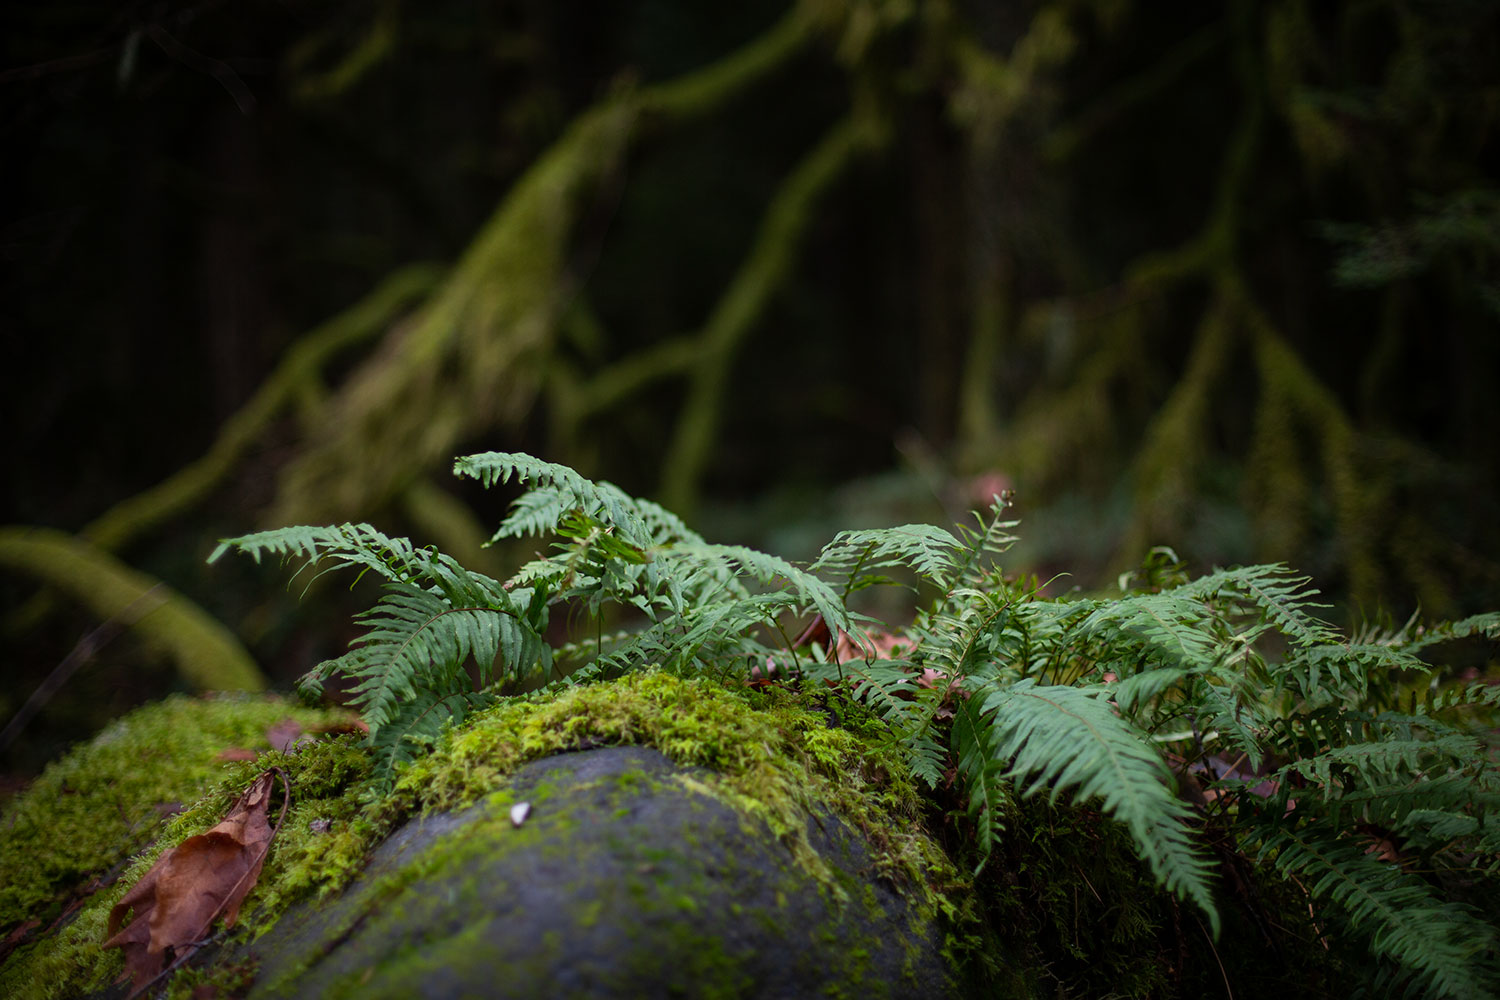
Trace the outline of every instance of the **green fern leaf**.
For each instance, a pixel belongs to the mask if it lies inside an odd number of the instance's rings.
[[[865,574],[878,569],[906,566],[933,583],[951,576],[955,569],[957,556],[964,551],[964,544],[949,532],[932,525],[907,524],[891,528],[840,532],[822,551],[810,568],[814,572],[822,571],[842,574],[846,580],[845,593],[860,589],[859,583]]]
[[[977,848],[981,858],[976,874],[984,867],[999,832],[1004,829],[1004,819],[1009,803],[1009,795],[1004,783],[1004,762],[998,759],[991,742],[994,732],[980,710],[977,697],[960,696],[955,704],[951,734],[960,777],[969,794],[968,813],[973,822]]]
[[[1077,634],[1088,637],[1107,636],[1110,644],[1117,647],[1127,637],[1156,662],[1187,668],[1211,666],[1219,646],[1217,639],[1205,626],[1211,617],[1201,601],[1191,596],[1168,591],[1158,594],[1133,595],[1120,600],[1099,604],[1091,614],[1076,626]]]
[[[1194,847],[1188,825],[1192,812],[1171,792],[1171,775],[1159,755],[1142,739],[1140,733],[1112,712],[1108,704],[1085,690],[1069,686],[1039,686],[1028,678],[1008,686],[992,687],[984,692],[980,710],[995,730],[992,744],[995,759],[1011,761],[1009,776],[1028,781],[1027,795],[1048,789],[1053,799],[1067,791],[1076,803],[1098,798],[1104,810],[1124,825],[1155,875],[1169,890],[1195,903],[1208,917],[1217,935],[1219,920],[1208,883],[1209,865]]]
[[[1500,638],[1500,612],[1492,612],[1473,616],[1451,623],[1443,623],[1427,628],[1418,636],[1400,644],[1407,652],[1415,653],[1427,647],[1454,639],[1477,635],[1484,635],[1490,638]]]
[[[1283,822],[1271,827],[1259,854],[1271,858],[1282,873],[1301,877],[1313,895],[1333,902],[1355,932],[1366,938],[1371,953],[1391,958],[1420,980],[1428,996],[1479,999],[1495,997],[1494,984],[1500,980],[1496,957],[1500,950],[1495,931],[1467,906],[1438,899],[1426,884],[1393,865],[1383,863],[1328,828],[1309,830],[1287,827]]]
[[[458,566],[429,548],[416,548],[408,539],[389,537],[366,523],[347,523],[326,527],[296,526],[254,533],[222,540],[209,557],[210,564],[232,549],[250,556],[258,563],[264,553],[288,559],[302,559],[309,567],[332,561],[331,569],[353,566],[363,571],[372,571],[392,581],[406,583],[435,578],[443,569],[451,569]]]
[[[1009,504],[1007,500],[997,497],[991,505],[988,521],[976,514],[977,529],[962,525],[958,525],[958,534],[964,544],[963,553],[948,576],[934,580],[940,590],[946,592],[963,585],[980,586],[984,575],[982,568],[987,557],[997,555],[1005,551],[1019,539],[1009,532],[1020,522],[1001,520]]]
[[[652,536],[632,499],[612,484],[592,482],[567,466],[546,462],[522,453],[489,452],[457,458],[454,464],[454,473],[479,480],[485,488],[514,479],[544,491],[537,507],[531,510],[531,522],[540,523],[540,512],[565,510],[580,507],[590,514],[599,517],[618,531],[623,540],[646,549],[653,544]],[[492,540],[507,537],[510,530],[503,526]],[[556,510],[559,503],[564,503],[562,510]],[[537,533],[549,529],[543,526]]]
[[[1298,644],[1308,646],[1342,641],[1337,632],[1310,612],[1327,606],[1312,602],[1318,591],[1306,589],[1310,578],[1296,576],[1283,564],[1264,564],[1218,571],[1176,588],[1171,592],[1208,601],[1240,598],[1259,611],[1265,619]]]
[[[684,544],[675,547],[675,553],[681,558],[698,560],[702,563],[738,567],[763,584],[770,585],[779,581],[788,586],[798,599],[814,608],[832,628],[850,630],[854,627],[842,602],[826,583],[810,572],[800,569],[784,559],[741,546],[698,544]]]

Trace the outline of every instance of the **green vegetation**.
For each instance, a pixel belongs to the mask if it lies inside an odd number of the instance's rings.
[[[52,920],[70,890],[103,873],[154,840],[165,818],[197,799],[220,779],[225,766],[219,755],[228,748],[262,749],[267,746],[266,730],[286,718],[308,728],[330,724],[344,715],[305,708],[277,698],[227,696],[193,700],[179,695],[118,720],[91,741],[49,767],[23,795],[6,806],[0,830],[0,928],[11,928],[25,919]]]
[[[1317,617],[1306,582],[1281,566],[1253,566],[1187,579],[1167,550],[1152,554],[1134,591],[1119,599],[1046,598],[1036,581],[1007,579],[992,563],[1013,539],[998,496],[987,518],[953,532],[927,525],[841,533],[806,568],[744,547],[709,544],[663,508],[529,455],[489,453],[458,459],[454,470],[489,486],[515,479],[528,486],[494,537],[557,534],[555,550],[501,582],[365,525],[281,529],[228,540],[219,548],[383,575],[387,594],[361,618],[369,630],[343,657],[320,664],[303,681],[311,696],[333,677],[349,678],[376,755],[372,789],[386,794],[445,731],[475,711],[539,687],[548,693],[653,667],[674,675],[741,683],[749,673],[807,690],[880,722],[888,745],[937,798],[951,773],[963,789],[950,811],[968,822],[956,848],[982,871],[1017,816],[1017,800],[1038,794],[1097,809],[1120,826],[1157,883],[1191,906],[1216,935],[1226,910],[1262,907],[1244,872],[1298,887],[1312,907],[1318,936],[1338,941],[1338,954],[1366,953],[1346,971],[1385,991],[1399,986],[1438,996],[1491,996],[1497,973],[1497,843],[1485,820],[1500,798],[1500,772],[1471,722],[1500,704],[1496,687],[1451,685],[1420,655],[1447,640],[1500,635],[1500,615],[1345,637]],[[854,594],[894,582],[894,573],[914,578],[934,596],[898,638],[848,607]],[[584,616],[593,637],[554,649],[544,639],[554,609]],[[830,630],[823,645],[792,642],[789,621],[814,612]]]
[[[508,699],[447,732],[383,794],[374,794],[370,753],[348,735],[308,742],[289,753],[263,751],[255,761],[213,764],[222,745],[263,746],[260,731],[289,714],[279,699],[174,700],[140,710],[58,763],[5,813],[7,875],[14,885],[38,885],[6,910],[0,929],[52,913],[70,898],[29,874],[36,854],[19,846],[47,839],[46,828],[71,834],[70,879],[111,872],[119,877],[82,900],[76,918],[50,935],[32,940],[0,968],[0,995],[43,998],[74,996],[120,974],[119,953],[100,949],[109,910],[162,853],[214,825],[258,772],[275,766],[288,775],[292,803],[235,933],[252,938],[267,931],[294,901],[315,896],[325,900],[359,873],[369,853],[397,825],[415,815],[488,801],[507,831],[508,778],[525,763],[583,745],[632,744],[653,747],[680,764],[705,767],[709,774],[690,788],[720,800],[788,849],[793,862],[839,899],[848,893],[807,839],[807,810],[824,806],[867,836],[879,872],[908,897],[921,922],[952,918],[966,909],[968,883],[922,826],[922,798],[877,726],[833,727],[789,692],[734,690],[653,671],[636,671],[615,681]],[[187,970],[171,979],[173,996],[198,983],[242,979],[251,973],[232,963],[222,968]],[[112,813],[146,816],[133,838],[111,825]],[[154,807],[163,794],[189,801],[180,814],[164,819]],[[290,713],[308,723],[333,721],[329,716],[299,708]],[[170,781],[190,774],[198,780],[190,789]],[[950,946],[962,949],[968,942],[955,931]],[[438,855],[430,864],[453,865],[454,858]],[[148,846],[119,870],[128,855],[146,842]],[[99,828],[86,837],[78,835],[90,823]]]
[[[306,811],[332,815],[323,799],[337,800],[351,779],[369,772],[368,755],[347,737],[317,743],[316,749],[293,756],[268,750],[267,730],[288,719],[310,730],[349,723],[346,713],[305,708],[278,697],[240,695],[195,699],[176,696],[125,716],[51,766],[0,814],[0,929],[11,934],[34,920],[41,938],[23,946],[0,966],[0,996],[72,996],[119,973],[119,954],[100,949],[110,908],[165,849],[211,827],[258,769],[281,765],[298,777],[299,811],[295,811],[278,851],[295,854],[306,835]],[[256,762],[225,763],[225,750],[260,751]]]

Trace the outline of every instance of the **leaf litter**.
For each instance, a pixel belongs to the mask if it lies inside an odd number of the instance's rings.
[[[165,852],[111,910],[104,947],[121,947],[126,960],[126,973],[132,981],[131,997],[139,996],[156,979],[184,962],[205,940],[214,921],[223,916],[225,928],[233,926],[243,900],[256,883],[274,837],[279,830],[291,801],[288,777],[278,768],[261,772],[217,825]],[[273,785],[279,776],[284,792],[280,814],[273,828],[268,817]]]

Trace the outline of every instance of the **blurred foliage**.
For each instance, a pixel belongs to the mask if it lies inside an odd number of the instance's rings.
[[[959,517],[1005,485],[1016,489],[1029,568],[1099,586],[1159,543],[1196,565],[1284,559],[1307,571],[1350,612],[1458,616],[1500,601],[1500,495],[1496,120],[1500,112],[1500,8],[1478,0],[1278,0],[1178,8],[1116,0],[809,0],[709,6],[681,1],[267,4],[73,0],[0,12],[0,118],[6,131],[3,324],[11,344],[4,522],[71,531],[226,621],[277,683],[341,647],[351,597],[265,602],[270,573],[201,564],[215,537],[290,521],[366,520],[459,553],[471,567],[506,498],[449,489],[445,468],[455,453],[523,448],[694,514],[712,537],[798,551],[832,527]],[[87,628],[29,577],[4,583],[13,670],[8,715]],[[123,639],[101,654],[124,674],[150,654]],[[41,753],[54,737],[45,712],[32,731]],[[159,693],[162,674],[140,669],[140,694]]]

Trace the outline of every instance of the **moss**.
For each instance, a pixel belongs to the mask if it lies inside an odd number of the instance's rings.
[[[795,696],[782,692],[758,694],[730,690],[703,680],[685,680],[665,673],[645,671],[605,684],[578,686],[549,699],[516,700],[479,715],[403,774],[394,797],[402,809],[450,810],[470,805],[494,790],[522,763],[567,750],[602,744],[639,744],[657,748],[678,764],[708,768],[719,777],[703,782],[684,776],[680,780],[739,809],[749,820],[765,822],[775,836],[785,841],[811,874],[827,881],[827,868],[808,843],[805,812],[822,802],[872,840],[880,872],[908,889],[938,885],[939,894],[962,888],[964,881],[943,853],[921,830],[921,799],[896,751],[875,737],[829,726],[826,718],[803,707]],[[935,896],[919,901],[927,918],[953,907]]]
[[[110,908],[165,849],[216,824],[258,770],[280,766],[293,778],[293,803],[248,911],[291,898],[302,890],[293,880],[311,865],[287,865],[284,860],[311,853],[326,870],[340,854],[313,850],[306,822],[314,812],[349,823],[354,805],[350,791],[368,771],[367,755],[348,736],[319,742],[291,755],[268,750],[267,728],[289,717],[309,730],[346,721],[345,713],[304,708],[273,696],[201,698],[174,697],[129,714],[48,768],[28,790],[9,805],[0,824],[0,922],[6,929],[32,919],[47,927],[77,895],[90,892],[70,924],[18,950],[0,969],[0,996],[71,996],[120,972],[120,952],[100,949]],[[218,756],[227,748],[262,749],[259,759],[225,764]],[[343,858],[351,866],[363,858],[365,843]],[[119,875],[101,888],[107,876]]]
[[[423,984],[458,975],[474,961],[494,962],[492,919],[513,927],[527,926],[526,894],[506,885],[497,859],[521,857],[558,877],[592,878],[593,867],[579,859],[599,850],[618,859],[624,880],[574,885],[558,881],[548,894],[549,917],[585,933],[610,911],[616,932],[622,904],[632,915],[619,949],[595,966],[553,930],[536,934],[533,947],[504,955],[505,976],[510,983],[530,983],[568,964],[569,979],[549,984],[553,996],[625,995],[641,982],[659,983],[669,996],[675,984],[691,983],[692,995],[733,997],[756,995],[755,954],[746,952],[746,942],[704,927],[715,919],[756,920],[761,940],[812,941],[839,965],[817,967],[837,983],[830,995],[877,996],[882,979],[872,976],[874,952],[896,946],[890,939],[863,940],[840,950],[833,946],[849,937],[848,909],[872,919],[882,912],[873,891],[847,892],[843,905],[828,905],[817,922],[787,918],[790,897],[806,898],[806,877],[796,865],[766,868],[763,861],[745,860],[757,879],[779,880],[768,894],[773,906],[745,911],[726,895],[725,886],[745,884],[734,872],[739,856],[720,842],[698,844],[693,822],[660,838],[684,845],[680,851],[641,843],[628,834],[585,842],[567,835],[579,823],[598,830],[598,818],[654,792],[680,797],[685,789],[672,778],[628,769],[591,783],[570,782],[561,794],[545,781],[481,797],[488,808],[464,824],[462,834],[445,835],[396,871],[363,886],[314,941],[296,941],[305,952],[258,986],[259,995],[402,996],[418,992]],[[320,968],[312,981],[303,978],[323,955],[322,943],[373,924],[376,943],[358,943],[337,969]],[[381,927],[442,927],[455,929],[385,951],[377,943],[389,939]],[[506,808],[515,797],[534,803],[534,816],[519,829],[510,826]],[[697,787],[688,794],[689,817],[712,802]],[[764,843],[764,827],[740,835]],[[714,858],[706,869],[683,858]],[[511,908],[496,916],[496,900]],[[652,927],[634,939],[633,928]]]
[[[166,818],[185,802],[192,802],[226,772],[218,754],[229,748],[264,749],[269,745],[265,730],[288,716],[309,729],[335,720],[333,714],[294,706],[277,698],[199,698],[173,697],[117,720],[94,739],[48,767],[30,788],[7,806],[0,821],[0,929],[8,929],[27,919],[51,920],[66,901],[66,891],[111,869],[158,835]]]
[[[806,816],[821,803],[866,835],[874,850],[874,866],[913,903],[920,925],[960,914],[965,881],[937,846],[921,832],[920,797],[895,753],[874,735],[834,727],[788,692],[754,694],[647,670],[613,681],[515,700],[473,716],[403,773],[393,794],[373,803],[361,801],[370,758],[354,737],[329,738],[292,754],[265,752],[257,761],[223,765],[213,759],[226,746],[264,746],[263,729],[289,714],[309,727],[329,717],[268,700],[197,702],[177,698],[131,715],[51,769],[7,814],[5,837],[67,842],[54,831],[88,826],[89,847],[47,880],[5,879],[14,914],[30,914],[60,887],[119,861],[154,838],[117,882],[86,901],[74,921],[42,944],[22,949],[0,970],[0,994],[43,997],[75,994],[119,973],[120,955],[100,949],[109,908],[164,850],[215,824],[257,771],[281,766],[290,778],[292,803],[235,934],[242,939],[264,933],[294,900],[340,889],[364,868],[370,852],[399,823],[415,814],[454,810],[485,800],[508,834],[540,835],[533,823],[512,831],[507,812],[515,797],[507,779],[523,764],[564,751],[608,744],[635,744],[656,748],[678,764],[706,768],[707,777],[678,776],[679,784],[737,809],[751,835],[764,838],[767,828],[841,905],[868,906],[872,900],[840,883],[810,842]],[[361,888],[376,898],[395,896],[425,869],[421,865]],[[108,827],[94,822],[101,804],[128,797],[135,803],[130,822]],[[188,809],[163,823],[152,808],[159,802],[191,799]],[[554,793],[544,782],[525,793],[535,805]],[[550,828],[560,850],[566,850],[566,817]],[[666,896],[680,901],[698,898],[690,885]],[[41,808],[49,798],[61,802],[61,814]],[[640,774],[622,782],[656,780]],[[849,974],[860,972],[856,953]],[[451,856],[427,864],[454,864]],[[157,765],[140,768],[143,756]]]

